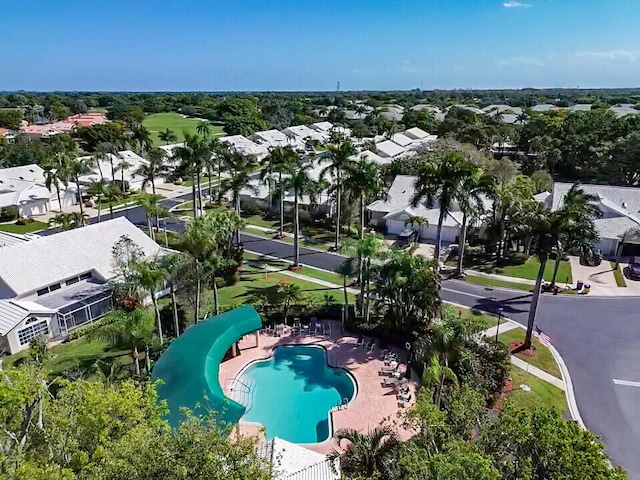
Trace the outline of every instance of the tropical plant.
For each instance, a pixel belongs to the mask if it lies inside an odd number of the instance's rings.
[[[164,131],[160,131],[158,134],[159,139],[164,142],[167,146],[171,143],[176,142],[178,139],[177,135],[171,130],[167,127]]]
[[[434,402],[437,407],[440,408],[443,389],[446,380],[451,381],[454,385],[458,386],[458,379],[452,369],[445,365],[441,364],[437,357],[431,357],[430,361],[425,367],[422,379],[423,385],[434,390]]]
[[[184,262],[184,258],[182,254],[173,253],[160,256],[158,259],[158,267],[163,271],[163,275],[169,286],[171,301],[173,322],[176,337],[180,336],[180,326],[177,306],[176,291],[176,284],[177,284],[181,267]]]
[[[148,371],[150,371],[150,362],[149,349],[153,341],[154,321],[148,310],[144,308],[138,308],[130,312],[120,310],[115,310],[109,313],[102,321],[101,325],[87,334],[88,341],[103,341],[112,346],[122,347],[131,350],[134,362],[136,375],[140,376],[139,350],[144,349],[146,353],[145,358]]]
[[[190,173],[192,182],[193,214],[195,217],[203,213],[202,195],[201,186],[201,173],[206,161],[213,154],[207,141],[197,135],[186,132],[184,134],[185,139],[184,144],[176,149],[175,154],[181,161],[181,167]]]
[[[286,326],[287,323],[288,315],[291,307],[300,301],[303,297],[301,287],[292,283],[279,283],[277,290],[278,303],[282,304],[283,308],[284,322]]]
[[[156,190],[155,180],[162,175],[164,163],[166,156],[165,151],[159,148],[148,148],[147,155],[147,164],[144,163],[139,166],[135,173],[143,177],[143,180],[141,190],[145,190],[148,185],[151,185],[152,192],[155,196]]]
[[[416,215],[411,215],[404,221],[405,227],[410,226],[413,230],[417,226],[416,237],[416,242],[419,242],[421,233],[424,226],[428,226],[428,220],[424,217]]]
[[[136,265],[136,275],[138,286],[150,296],[154,308],[156,319],[158,336],[161,346],[163,342],[163,337],[161,317],[156,294],[162,288],[165,278],[165,272],[161,267],[156,258],[145,258]]]
[[[349,165],[346,172],[345,189],[359,199],[360,239],[364,236],[366,224],[366,212],[365,208],[367,198],[377,198],[384,188],[384,184],[382,180],[378,166],[365,158],[361,159]]]
[[[107,187],[106,182],[102,179],[101,179],[97,181],[92,180],[89,186],[88,191],[91,195],[95,195],[98,212],[97,217],[97,223],[101,222],[102,199],[105,195]]]
[[[159,219],[169,216],[170,214],[169,210],[160,203],[161,197],[153,194],[141,193],[138,198],[140,205],[144,211],[148,229],[149,237],[155,240],[156,235],[152,223],[152,219],[155,219],[155,230],[159,229]]]
[[[342,474],[351,479],[364,478],[378,478],[385,480],[393,479],[395,456],[401,444],[395,432],[387,427],[379,426],[367,433],[360,433],[353,429],[344,429],[336,431],[334,438],[340,447],[345,443],[342,453],[334,449],[327,457],[333,461],[339,460]]]
[[[278,194],[279,202],[278,210],[280,215],[279,230],[279,236],[281,239],[284,235],[284,200],[286,184],[283,180],[283,175],[290,173],[298,163],[298,157],[291,147],[274,147],[270,149],[269,154],[261,163],[260,177],[262,181],[266,181],[269,187],[269,194],[270,202],[274,180],[274,175],[278,175],[275,184],[276,190]]]
[[[332,187],[331,189],[334,193],[336,201],[336,212],[335,216],[336,232],[334,248],[337,252],[340,248],[341,218],[341,200],[346,174],[353,161],[351,158],[356,152],[354,147],[349,139],[337,145],[328,145],[329,165],[323,168],[320,175],[320,179],[327,180],[331,177]]]
[[[294,195],[294,267],[298,267],[300,254],[299,252],[300,232],[299,207],[300,201],[304,196],[308,197],[310,203],[314,202],[318,188],[317,183],[308,175],[311,168],[311,164],[300,164],[296,162],[289,171],[290,175],[289,183],[293,189]]]
[[[211,124],[207,121],[200,121],[196,127],[196,132],[204,138],[207,139],[211,133]]]
[[[43,165],[45,180],[45,186],[51,193],[52,187],[55,188],[60,212],[64,211],[63,210],[60,193],[60,186],[61,184],[68,188],[69,180],[69,173],[66,169],[68,166],[68,159],[64,153],[65,152],[56,152],[52,157],[48,157],[46,162]]]
[[[354,265],[353,260],[349,258],[339,265],[336,271],[343,279],[344,308],[344,316],[342,319],[342,329],[344,332],[344,322],[348,321],[349,309],[349,299],[347,289],[347,282],[352,279],[355,273]]]
[[[464,181],[473,174],[474,165],[457,152],[438,152],[427,157],[420,167],[415,186],[415,192],[412,204],[416,206],[423,201],[428,208],[438,207],[439,211],[434,258],[439,262],[441,249],[442,233],[442,226],[445,218],[451,211],[460,195]]]
[[[223,193],[230,192],[232,197],[233,208],[237,216],[240,217],[241,211],[240,192],[244,189],[254,192],[257,192],[257,188],[250,183],[254,168],[254,163],[249,160],[243,165],[239,165],[230,172],[230,176],[222,180],[220,188]],[[236,239],[238,245],[239,243],[239,228],[236,231]]]

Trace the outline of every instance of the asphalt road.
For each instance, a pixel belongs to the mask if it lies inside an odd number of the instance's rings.
[[[627,469],[630,478],[640,480],[640,456],[637,449],[640,444],[640,350],[640,298],[627,297],[605,298],[544,295],[540,302],[537,317],[537,326],[552,337],[555,346],[562,356],[571,374],[577,403],[584,422],[589,429],[602,436],[613,462]],[[526,326],[531,294],[522,292],[498,289],[491,290],[456,280],[443,281],[441,293],[444,300],[495,313],[502,307],[503,315]],[[242,233],[240,239],[245,249],[291,261],[293,254],[293,245]],[[302,264],[332,271],[344,261],[343,256],[301,247],[300,252]],[[146,226],[144,212],[139,206],[118,212],[114,216],[125,216],[137,225]],[[180,232],[184,227],[179,219],[167,222],[167,229]],[[163,200],[165,206],[170,207],[180,203],[180,198]],[[614,379],[639,383],[628,385],[614,384]],[[181,199],[189,199],[191,194],[184,194]]]

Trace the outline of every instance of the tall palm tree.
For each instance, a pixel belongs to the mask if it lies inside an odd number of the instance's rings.
[[[162,255],[158,260],[158,266],[163,272],[164,277],[167,281],[169,285],[172,307],[172,311],[175,334],[176,338],[180,335],[180,327],[177,307],[176,290],[176,285],[181,267],[184,261],[183,254],[172,254]]]
[[[104,193],[105,197],[109,203],[110,219],[113,219],[114,214],[113,209],[113,203],[120,197],[121,193],[120,189],[113,183],[109,183],[106,187]]]
[[[139,150],[141,156],[144,156],[146,149],[151,148],[153,144],[149,130],[141,124],[132,129],[132,139],[137,142]]]
[[[353,429],[342,429],[333,434],[339,446],[346,442],[343,453],[333,450],[328,456],[332,461],[339,460],[341,472],[349,478],[380,478],[386,480],[392,478],[393,465],[395,464],[395,456],[401,444],[395,432],[391,428],[379,426],[367,433],[360,433]]]
[[[577,187],[568,193],[568,201],[559,209],[539,216],[538,224],[533,227],[537,241],[537,250],[536,254],[540,263],[529,312],[526,337],[522,348],[527,349],[531,347],[531,342],[546,264],[551,252],[555,250],[559,256],[562,249],[562,244],[569,245],[579,244],[584,248],[593,246],[598,237],[593,220],[595,215],[590,204],[585,203],[584,193]]]
[[[284,201],[285,185],[283,181],[283,175],[287,174],[298,162],[298,158],[295,152],[289,147],[273,147],[269,152],[269,154],[261,163],[260,177],[262,181],[267,181],[269,186],[270,199],[273,180],[273,176],[277,175],[277,180],[276,185],[279,198],[279,211],[280,215],[279,236],[281,239],[284,235]]]
[[[68,161],[64,153],[65,152],[58,152],[52,157],[48,158],[46,162],[43,166],[45,178],[45,186],[51,193],[52,187],[55,188],[60,212],[62,212],[63,207],[62,207],[60,191],[60,184],[61,184],[68,188],[69,180],[69,173],[66,169],[68,166]]]
[[[181,159],[182,165],[191,175],[192,181],[193,209],[194,217],[203,214],[201,183],[201,174],[207,158],[211,155],[211,153],[208,142],[197,135],[184,132],[185,140],[183,146],[176,148],[176,155]]]
[[[158,132],[158,136],[161,141],[165,142],[165,145],[169,145],[169,144],[177,141],[178,139],[177,135],[171,130],[167,127],[166,130]]]
[[[89,224],[89,218],[87,214],[76,212],[72,212],[67,215],[72,229],[83,227]]]
[[[69,177],[73,179],[76,184],[76,189],[79,202],[79,210],[81,215],[85,214],[84,213],[82,193],[79,177],[86,169],[84,162],[81,158],[73,158],[70,156],[66,158],[64,166],[62,168],[68,172]]]
[[[216,168],[220,168],[220,160],[218,157],[220,150],[220,143],[217,138],[213,138],[209,140],[208,146],[210,153],[204,160],[204,166],[206,170],[207,175],[208,187],[208,193],[209,201],[213,201],[213,186],[212,179],[213,173]],[[219,189],[219,183],[218,186]]]
[[[343,281],[344,307],[344,314],[342,326],[342,330],[344,331],[344,322],[348,320],[349,310],[349,299],[347,289],[347,282],[354,277],[354,268],[353,259],[348,258],[336,269],[336,273],[337,273],[342,277]]]
[[[70,230],[74,228],[69,215],[64,213],[60,213],[49,219],[49,224],[51,227],[58,228],[64,231]]]
[[[97,223],[100,223],[101,219],[102,201],[104,197],[106,192],[107,186],[106,182],[102,179],[96,181],[91,181],[88,190],[91,195],[95,195],[96,199],[97,207],[98,211],[97,218]]]
[[[420,167],[415,186],[415,192],[412,205],[416,206],[423,201],[429,209],[438,204],[439,212],[434,257],[439,263],[442,235],[442,227],[444,220],[452,209],[455,201],[459,198],[464,180],[473,173],[473,164],[465,159],[463,155],[457,152],[446,152],[437,156],[427,157]]]
[[[244,166],[240,166],[235,170],[231,172],[231,176],[223,180],[220,186],[221,191],[225,193],[230,192],[232,196],[232,201],[234,210],[237,216],[241,217],[241,209],[240,192],[244,189],[248,190],[252,192],[257,192],[257,188],[250,183],[253,171],[253,166],[249,164]],[[239,243],[239,230],[236,230],[236,239],[238,245]]]
[[[328,150],[330,163],[321,172],[320,178],[326,181],[329,176],[333,177],[332,182],[333,182],[332,189],[335,195],[336,201],[336,215],[335,220],[336,230],[334,250],[339,251],[340,247],[341,213],[341,198],[343,190],[346,173],[353,162],[350,157],[356,153],[355,148],[350,140],[346,140],[337,145],[329,145]]]
[[[366,224],[366,199],[372,197],[376,198],[384,188],[384,184],[380,174],[378,166],[362,157],[360,160],[349,165],[346,174],[345,185],[345,189],[352,193],[355,197],[359,198],[360,210],[359,216],[360,218],[360,239],[364,236]]]
[[[147,156],[148,164],[141,164],[135,173],[143,177],[142,190],[144,190],[149,185],[151,185],[152,193],[156,195],[156,189],[155,180],[162,175],[163,168],[166,157],[166,153],[161,148],[153,147],[147,150]]]
[[[308,196],[311,202],[314,198],[317,191],[317,184],[314,180],[310,178],[309,173],[311,166],[309,163],[305,164],[300,164],[296,162],[289,171],[290,175],[289,183],[293,189],[294,195],[294,268],[299,266],[299,244],[300,234],[299,205],[300,201],[304,196]]]
[[[99,327],[91,331],[86,335],[89,341],[97,340],[106,342],[109,346],[120,346],[131,350],[135,367],[136,375],[140,376],[139,353],[139,349],[144,348],[146,352],[147,366],[149,366],[149,347],[153,340],[153,318],[145,308],[138,308],[130,312],[118,310],[109,313]]]
[[[162,287],[165,277],[165,273],[155,258],[147,258],[137,263],[136,267],[136,277],[139,287],[149,294],[151,298],[155,313],[159,341],[162,346],[163,341],[163,337],[161,317],[156,294]]]
[[[428,226],[428,220],[424,217],[416,215],[411,215],[406,219],[404,223],[405,227],[410,226],[413,230],[413,228],[417,227],[416,243],[419,242],[421,233],[423,227]]]
[[[463,214],[462,223],[460,229],[458,252],[457,275],[462,277],[463,269],[464,249],[465,249],[469,218],[472,217],[478,217],[484,213],[484,197],[492,196],[495,190],[495,178],[484,173],[481,168],[474,165],[469,165],[470,174],[462,179],[461,185],[458,196],[456,200]]]

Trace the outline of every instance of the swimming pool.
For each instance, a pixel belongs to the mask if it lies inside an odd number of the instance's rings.
[[[268,440],[277,437],[295,443],[315,443],[327,440],[332,434],[329,415],[330,409],[350,401],[356,396],[356,384],[351,374],[342,369],[329,367],[327,363],[326,350],[318,346],[283,346],[275,348],[271,358],[250,364],[238,377],[238,381],[250,387],[250,403],[242,419],[247,421],[261,423],[266,429]]]

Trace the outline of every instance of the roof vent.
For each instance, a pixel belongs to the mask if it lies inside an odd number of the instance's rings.
[[[627,202],[622,202],[622,207],[626,209],[627,207]]]

